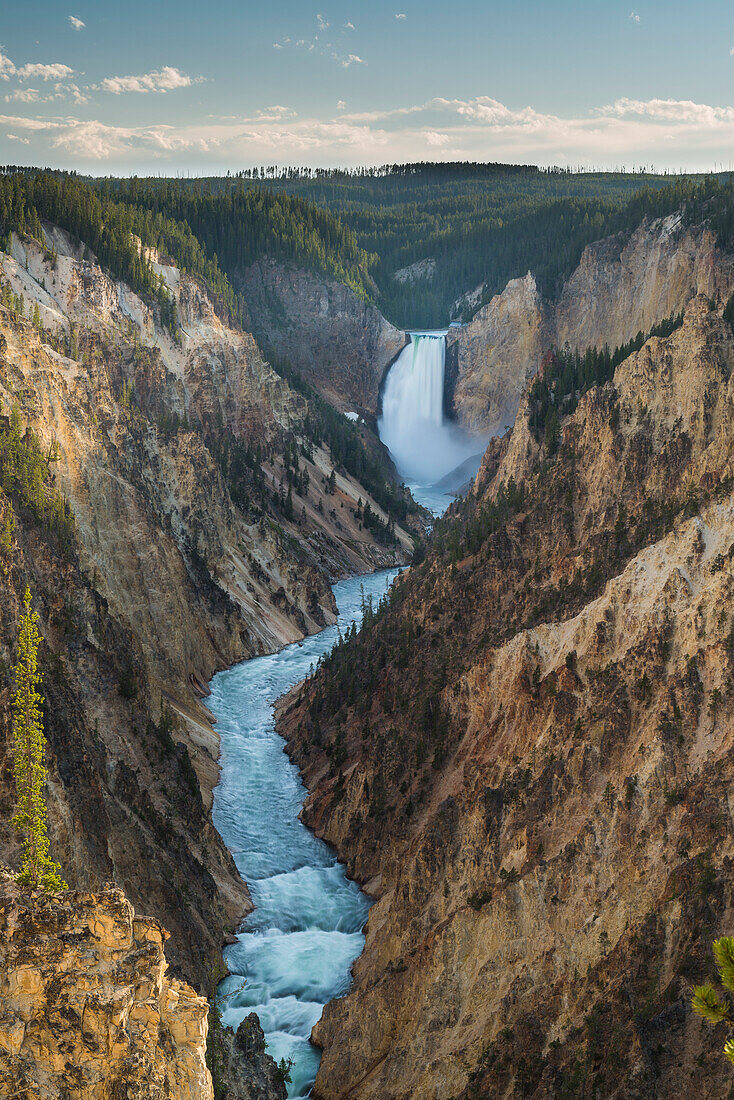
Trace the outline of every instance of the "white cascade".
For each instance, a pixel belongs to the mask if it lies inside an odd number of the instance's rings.
[[[478,451],[478,441],[444,418],[444,400],[446,332],[410,332],[410,340],[390,369],[383,391],[381,416],[378,424],[380,437],[389,450],[400,474],[409,483],[425,486],[432,485]]]

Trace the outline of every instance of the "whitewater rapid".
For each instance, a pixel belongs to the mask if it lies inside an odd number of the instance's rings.
[[[221,745],[221,780],[214,793],[213,819],[250,891],[255,908],[238,934],[237,943],[224,950],[230,976],[219,985],[219,999],[224,1023],[235,1028],[253,1010],[259,1015],[270,1053],[276,1060],[294,1058],[288,1097],[307,1097],[315,1078],[320,1054],[309,1042],[310,1033],[327,1001],[348,991],[352,963],[362,950],[364,938],[362,931],[371,902],[347,876],[332,851],[297,819],[306,793],[296,767],[289,761],[273,721],[273,703],[304,677],[353,622],[361,623],[363,600],[382,598],[398,570],[344,580],[333,587],[339,610],[338,624],[269,656],[252,659],[216,675],[211,682],[212,695],[207,701],[216,718]]]
[[[428,488],[473,455],[484,449],[485,445],[446,418],[444,410],[446,330],[433,331],[408,333],[410,340],[390,369],[382,393],[382,411],[378,423],[379,437],[389,449],[399,473],[410,486]]]

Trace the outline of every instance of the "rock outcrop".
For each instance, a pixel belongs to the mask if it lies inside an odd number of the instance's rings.
[[[587,347],[619,346],[663,320],[679,313],[694,296],[701,294],[718,302],[725,301],[734,287],[734,259],[718,251],[713,234],[704,227],[684,227],[678,214],[650,223],[645,222],[629,237],[618,235],[594,243],[584,250],[580,263],[566,283],[557,301],[542,301],[532,275],[511,281],[503,292],[482,307],[468,325],[450,330],[447,340],[447,361],[454,413],[458,422],[472,431],[498,433],[513,423],[527,380],[538,371],[542,357],[551,347],[568,345],[583,352]]]
[[[31,1100],[116,1100],[120,1098],[147,1100],[214,1100],[212,1081],[206,1062],[208,1001],[186,984],[168,976],[164,948],[167,933],[157,921],[136,915],[122,892],[112,887],[99,894],[72,892],[54,899],[21,897],[7,874],[0,884],[0,1097],[25,1097]]]
[[[272,1057],[266,1054],[267,1043],[257,1014],[252,1011],[239,1025],[235,1034],[230,1028],[219,1027],[215,1037],[216,1063],[215,1075],[222,1092],[222,1100],[286,1100],[287,1092],[284,1076],[276,1065]]]
[[[331,843],[375,899],[351,994],[328,1006],[313,1035],[325,1052],[313,1094],[323,1100],[418,1100],[583,1097],[644,1100],[703,1091],[713,1100],[730,1095],[731,1075],[719,1035],[690,1011],[690,986],[711,977],[711,940],[732,930],[734,834],[729,793],[734,775],[734,620],[734,338],[730,327],[704,296],[690,302],[682,327],[665,339],[651,339],[617,369],[613,382],[588,392],[565,420],[555,455],[518,419],[510,439],[490,454],[471,498],[455,507],[423,563],[401,578],[388,609],[281,707],[280,726],[311,790],[303,818]]]
[[[251,329],[259,340],[278,357],[288,360],[322,395],[339,409],[376,413],[380,387],[387,368],[407,342],[406,334],[389,323],[375,307],[364,302],[348,287],[294,267],[263,259],[243,273],[241,288],[247,302]]]

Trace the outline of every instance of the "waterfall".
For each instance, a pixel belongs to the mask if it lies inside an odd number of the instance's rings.
[[[380,438],[388,448],[399,472],[407,481],[425,486],[433,484],[483,448],[477,438],[468,435],[444,417],[444,395],[446,332],[410,332],[410,340],[391,368],[384,387],[382,402],[382,414],[378,424]]]

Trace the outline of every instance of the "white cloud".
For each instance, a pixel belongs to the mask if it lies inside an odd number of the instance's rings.
[[[432,147],[441,147],[450,144],[451,140],[448,134],[428,130],[424,132],[425,139],[428,145]]]
[[[408,16],[404,13],[396,13],[395,15],[395,19],[398,20],[406,20]]]
[[[644,101],[621,98],[612,104],[599,108],[596,113],[603,116],[622,119],[632,116],[644,117],[648,119],[711,128],[721,123],[734,124],[734,107],[715,107],[687,100],[655,99]]]
[[[632,11],[630,14],[629,19],[638,24],[641,22],[640,15]]]
[[[337,101],[337,109],[338,111],[342,111],[346,109],[346,102],[341,99]]]
[[[28,138],[22,137],[16,134],[10,133],[6,133],[6,137],[8,140],[15,141],[28,145],[30,142]]]
[[[275,42],[277,43],[273,43],[273,48],[279,50],[283,49],[283,45],[281,43]]]
[[[11,75],[15,75],[17,71],[14,63],[6,56],[0,52],[0,79],[9,80]]]
[[[73,29],[78,31],[84,28],[86,25],[82,20],[75,16],[70,14],[68,17],[68,21]]]
[[[344,29],[352,30],[356,30],[354,25],[351,21],[347,21],[344,25]]]
[[[99,89],[118,95],[124,92],[146,93],[151,92],[163,93],[192,85],[193,81],[190,76],[173,67],[165,66],[160,69],[138,76],[109,77],[102,80]]]
[[[84,90],[74,83],[64,85],[58,84],[54,88],[59,95],[63,94],[71,98],[77,104],[85,103],[89,101],[88,95],[86,95]]]
[[[256,116],[257,119],[282,120],[296,117],[296,112],[286,106],[278,105],[273,105],[259,110]]]
[[[623,98],[580,115],[563,116],[545,113],[530,106],[510,107],[487,95],[470,99],[437,98],[381,112],[347,112],[345,100],[340,100],[331,118],[300,117],[282,105],[267,106],[250,117],[205,118],[201,122],[177,125],[113,126],[99,120],[83,121],[73,116],[38,117],[0,116],[0,130],[29,138],[35,158],[49,156],[69,167],[96,166],[107,160],[142,167],[206,164],[276,163],[351,164],[442,158],[606,167],[643,165],[708,171],[721,156],[721,149],[734,147],[734,106],[718,107],[686,100]]]
[[[54,80],[57,81],[69,78],[74,74],[75,70],[65,64],[57,63],[48,64],[36,63],[28,63],[16,70],[19,78],[24,80],[36,78],[46,81]]]
[[[340,63],[342,67],[347,68],[354,64],[358,64],[363,65],[367,64],[365,60],[354,54],[350,54],[346,57],[341,59]]]
[[[317,23],[319,31],[323,31],[329,28],[330,24],[320,12],[317,17]]]
[[[77,84],[56,83],[52,92],[43,92],[33,87],[17,88],[4,96],[5,102],[38,103],[48,103],[70,99],[76,105],[89,102],[89,98]]]
[[[16,102],[33,103],[45,101],[46,97],[42,97],[41,93],[37,89],[31,88],[16,89],[4,96],[5,102]]]

